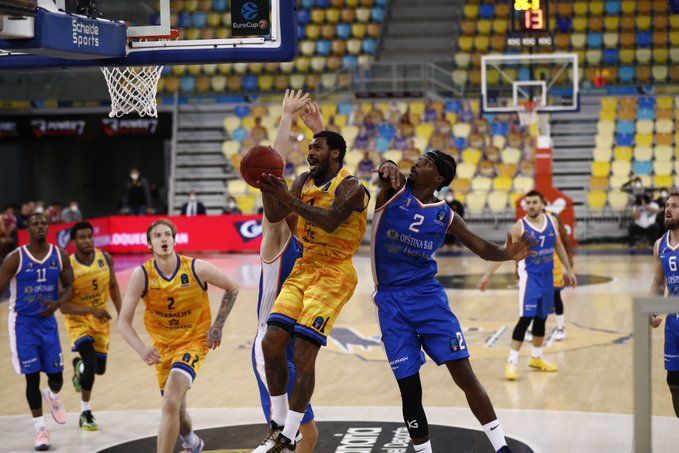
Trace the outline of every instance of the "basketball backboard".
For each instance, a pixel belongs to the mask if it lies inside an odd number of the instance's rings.
[[[577,54],[555,53],[551,54],[524,54],[486,55],[481,57],[481,104],[484,112],[493,113],[521,112],[525,111],[527,103],[535,107],[536,112],[549,113],[568,111],[577,111],[579,107],[579,71]]]
[[[0,58],[0,69],[61,68],[95,66],[134,66],[176,64],[207,64],[211,63],[265,61],[272,62],[293,60],[297,52],[295,9],[296,0],[217,0],[210,2],[210,10],[188,9],[186,5],[191,2],[176,2],[166,0],[39,0],[39,4],[53,3],[62,12],[51,12],[42,15],[43,22],[65,14],[82,22],[92,20],[75,16],[78,7],[91,2],[99,13],[99,17],[113,21],[124,21],[127,27],[125,57],[105,58],[84,56],[80,58],[55,58],[45,51],[41,54],[39,46],[32,45],[27,52],[18,39],[4,39],[0,30]],[[58,35],[69,36],[76,33],[67,23]],[[179,29],[179,40],[159,39],[171,35],[171,29]],[[48,42],[53,31],[40,38]],[[101,20],[97,23],[104,29],[106,23]],[[180,7],[185,9],[173,9],[173,4]],[[79,52],[79,48],[74,46],[73,52]]]

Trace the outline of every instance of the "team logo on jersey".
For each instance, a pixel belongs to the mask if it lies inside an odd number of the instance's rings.
[[[189,278],[187,274],[186,273],[182,273],[180,277],[181,286],[184,287],[188,286],[189,284]]]
[[[33,268],[33,263],[30,263],[29,261],[27,268],[29,269],[27,270],[32,270]]]
[[[188,363],[191,359],[191,354],[189,353],[185,353],[183,356],[182,361]]]
[[[57,264],[55,260],[52,260],[50,263],[50,267],[53,268],[57,268]]]
[[[328,318],[324,318],[321,316],[317,316],[312,324],[312,327],[323,334],[325,331],[325,326],[326,326],[329,319],[329,316]]]
[[[388,239],[393,240],[398,240],[399,238],[399,232],[393,229],[389,229],[387,232],[387,235]]]
[[[443,225],[445,220],[447,216],[447,213],[445,209],[442,209],[438,211],[436,219],[436,223]]]
[[[104,263],[102,259],[99,259],[98,262],[99,267],[102,268],[104,267]]]
[[[458,339],[455,337],[450,340],[450,347],[452,352],[458,352],[460,349],[460,347]]]

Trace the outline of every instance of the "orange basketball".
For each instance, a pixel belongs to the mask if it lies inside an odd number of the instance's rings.
[[[256,183],[260,179],[262,174],[271,174],[279,177],[283,177],[284,165],[282,158],[279,153],[270,146],[264,146],[258,145],[250,149],[243,157],[240,164],[240,171],[243,178],[250,186],[257,187]]]

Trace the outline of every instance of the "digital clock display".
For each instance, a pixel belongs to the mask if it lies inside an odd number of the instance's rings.
[[[512,32],[541,32],[548,31],[549,27],[548,4],[547,0],[514,0],[514,8],[512,24]]]

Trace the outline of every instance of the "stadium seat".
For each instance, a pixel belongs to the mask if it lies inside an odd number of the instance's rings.
[[[517,176],[514,180],[514,190],[524,194],[533,189],[535,183],[533,177],[523,176]]]
[[[617,190],[611,190],[608,194],[608,203],[611,209],[616,212],[624,211],[627,207],[629,203],[629,198],[628,193]]]
[[[672,175],[673,169],[672,162],[668,161],[660,162],[662,161],[654,161],[653,164],[653,173],[656,175]]]
[[[649,146],[644,146],[640,145],[635,147],[633,156],[634,160],[639,161],[648,161],[652,160],[653,154],[653,149]]]
[[[608,162],[611,160],[612,154],[612,150],[609,146],[605,148],[595,148],[594,151],[594,161],[601,162]]]
[[[507,208],[509,199],[507,191],[492,191],[488,196],[487,202],[490,212],[493,213],[500,214],[505,212]]]
[[[611,163],[608,161],[594,161],[592,164],[592,175],[596,177],[608,177],[610,173],[611,169]]]
[[[590,179],[590,182],[589,186],[590,190],[607,190],[609,186],[609,178],[605,177],[596,177],[592,176]]]
[[[606,205],[607,195],[605,191],[601,190],[592,190],[587,193],[587,200],[589,209],[593,211],[601,211],[605,209]]]
[[[467,206],[467,210],[469,214],[476,215],[480,215],[484,213],[488,194],[485,192],[469,192],[466,197]]]
[[[651,161],[635,161],[633,164],[633,171],[635,175],[648,175],[652,174],[653,169],[653,165]]]
[[[610,169],[611,167],[611,172],[613,176],[628,176],[631,172],[632,168],[632,164],[628,161],[620,161],[614,160],[611,164]],[[599,176],[598,174],[594,176]]]
[[[672,187],[673,185],[673,179],[672,175],[667,174],[669,175],[655,175],[653,178],[653,184],[655,188],[665,188]]]

